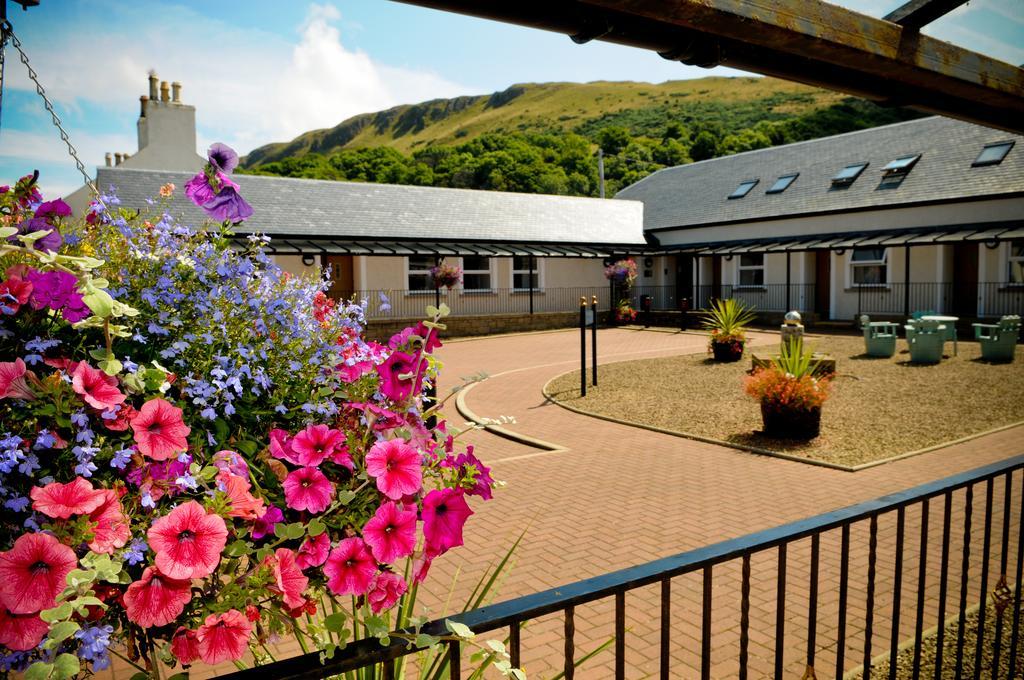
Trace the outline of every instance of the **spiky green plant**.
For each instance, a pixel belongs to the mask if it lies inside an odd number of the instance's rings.
[[[802,338],[791,338],[782,344],[780,355],[771,360],[776,369],[797,379],[814,374],[820,362],[814,359],[812,348],[804,349]]]
[[[711,332],[712,342],[726,342],[744,339],[744,331],[755,320],[756,316],[754,309],[733,298],[714,300],[710,308],[699,312],[701,320],[701,328]]]

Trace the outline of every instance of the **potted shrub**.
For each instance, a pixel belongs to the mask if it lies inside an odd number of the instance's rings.
[[[811,350],[804,352],[802,340],[795,340],[783,345],[781,355],[772,361],[771,367],[756,369],[745,381],[745,392],[760,401],[764,433],[769,436],[788,439],[809,440],[818,436],[820,432],[821,407],[829,395],[830,379],[813,376],[818,363],[813,360]]]
[[[710,332],[709,348],[716,361],[734,362],[741,359],[745,342],[745,330],[755,317],[753,308],[747,307],[737,300],[736,299],[714,300],[710,309],[699,312],[702,318],[701,328]]]

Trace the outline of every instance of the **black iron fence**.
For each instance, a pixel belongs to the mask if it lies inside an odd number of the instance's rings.
[[[539,289],[532,292],[526,289],[498,288],[478,291],[452,290],[434,290],[418,291],[382,289],[357,291],[344,297],[367,302],[367,317],[371,319],[396,318],[422,318],[428,305],[438,306],[442,303],[449,307],[452,316],[499,314],[524,314],[578,311],[580,298],[585,296],[589,303],[593,296],[598,296],[600,309],[609,309],[610,290],[608,286],[583,286]]]
[[[943,677],[952,668],[959,679],[968,667],[973,678],[985,678],[1020,677],[1024,668],[1021,632],[1021,589],[1024,546],[1021,518],[1024,513],[1024,454],[1014,458],[849,507],[451,617],[481,634],[495,632],[507,639],[513,664],[518,666],[530,650],[527,624],[550,614],[562,617],[562,673],[570,680],[575,676],[577,611],[599,602],[614,603],[614,678],[624,678],[626,666],[655,663],[659,678],[768,675],[774,677],[843,677],[853,671],[857,677]],[[312,679],[383,664],[383,677],[391,677],[394,660],[417,651],[396,640],[385,646],[375,639],[358,641],[325,663],[314,653],[235,674],[236,680],[255,678]],[[649,659],[640,658],[627,636],[627,597],[636,598],[656,587],[658,604],[647,602],[641,620],[656,626]],[[694,616],[673,617],[673,589],[692,583],[687,600],[700,602]],[[447,653],[450,678],[462,678],[462,643],[450,640]],[[693,669],[678,663],[679,647],[690,647]],[[422,630],[432,634],[445,634],[443,621],[434,621]],[[876,664],[890,665],[883,676]],[[627,660],[627,641],[634,657]]]

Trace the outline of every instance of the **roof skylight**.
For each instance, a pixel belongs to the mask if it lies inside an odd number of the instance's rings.
[[[972,164],[972,167],[994,165],[1001,163],[1015,143],[1014,141],[1004,141],[1001,142],[986,144],[976,159]]]
[[[776,181],[766,192],[768,194],[772,194],[781,193],[787,189],[795,180],[799,175],[799,173],[780,176]]]
[[[833,186],[848,186],[852,184],[869,164],[868,162],[850,164],[846,166],[835,175],[831,179]]]
[[[890,162],[883,168],[883,172],[887,175],[896,174],[908,174],[921,156],[920,154],[913,154],[899,157]]]
[[[745,197],[758,183],[759,179],[755,179],[751,180],[746,180],[740,183],[738,187],[727,197],[730,199],[736,199]]]

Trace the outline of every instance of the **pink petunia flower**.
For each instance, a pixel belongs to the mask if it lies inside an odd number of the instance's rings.
[[[248,479],[249,475],[249,468],[247,463],[242,455],[236,452],[229,450],[222,450],[215,453],[213,459],[213,464],[218,470],[242,477]]]
[[[171,652],[177,658],[179,662],[186,666],[192,663],[199,658],[199,648],[197,632],[184,627],[179,627],[172,636],[171,643]]]
[[[106,497],[102,489],[95,489],[89,481],[79,476],[67,484],[53,482],[43,487],[33,487],[30,492],[33,503],[33,509],[52,518],[66,519],[74,515],[90,514],[102,505],[105,501]]]
[[[413,581],[416,583],[421,583],[425,580],[432,565],[433,560],[440,556],[440,553],[434,550],[427,544],[423,550],[415,555],[413,561]]]
[[[226,471],[221,471],[217,477],[218,483],[223,485],[225,491],[231,502],[230,517],[236,517],[251,520],[257,520],[267,511],[263,500],[253,496],[250,491],[251,485],[248,479]]]
[[[374,614],[378,614],[393,607],[409,587],[400,576],[391,572],[380,572],[375,577],[366,597]]]
[[[283,483],[286,502],[289,508],[296,510],[307,510],[313,514],[322,512],[329,506],[334,492],[334,487],[324,474],[314,467],[303,467],[288,474]]]
[[[10,275],[7,279],[0,283],[0,313],[7,314],[16,314],[19,310],[21,306],[27,304],[31,295],[33,288],[32,283],[16,275]]]
[[[472,489],[467,490],[467,494],[478,496],[485,500],[490,500],[492,496],[492,489],[494,481],[490,473],[490,468],[483,464],[473,453],[474,447],[469,445],[466,452],[454,458],[448,458],[443,462],[444,466],[458,470],[459,482],[468,478],[470,465],[474,470],[474,485]]]
[[[127,618],[143,628],[168,625],[178,618],[192,598],[190,581],[171,578],[161,573],[157,567],[149,566],[144,571],[140,579],[130,584],[123,596]]]
[[[324,573],[328,578],[328,587],[337,595],[349,594],[358,596],[366,593],[372,582],[377,565],[362,539],[352,537],[342,540],[331,552],[323,568]]]
[[[107,410],[112,409],[125,401],[126,397],[117,388],[118,382],[116,378],[88,365],[84,360],[77,365],[72,377],[72,386],[75,393],[79,394],[88,405],[100,410]]]
[[[422,486],[422,470],[420,456],[417,450],[400,439],[376,442],[365,457],[366,470],[368,474],[376,478],[376,486],[384,495],[393,500],[401,500],[403,496],[417,493]]]
[[[103,500],[102,504],[89,514],[90,520],[96,524],[94,531],[94,538],[88,545],[93,552],[111,554],[118,548],[123,547],[131,537],[129,523],[123,512],[119,497],[116,491],[108,489],[100,490]]]
[[[179,579],[203,578],[213,572],[220,560],[221,553],[226,544],[227,530],[224,520],[216,514],[209,514],[197,501],[189,501],[173,509],[169,514],[156,520],[147,532],[149,545],[156,553],[155,563],[162,573],[172,578]]]
[[[183,421],[182,410],[174,406],[162,398],[154,398],[145,403],[131,422],[135,440],[141,453],[157,461],[175,457],[180,453],[186,451],[188,447],[187,437],[191,430]]]
[[[31,614],[54,606],[56,596],[66,587],[66,575],[77,566],[77,559],[73,550],[60,542],[51,535],[43,533],[31,533],[20,536],[9,551],[0,552],[0,604],[14,614]]]
[[[223,662],[239,660],[244,656],[252,625],[239,610],[231,609],[224,613],[207,616],[204,623],[197,631],[199,657],[206,663],[212,665]]]
[[[26,365],[20,357],[13,362],[0,362],[0,399],[5,398],[21,399],[28,401],[35,400],[37,396],[28,384],[26,375],[34,377],[32,372],[26,370]]]
[[[269,556],[264,560],[264,564],[272,568],[274,580],[271,590],[281,595],[287,608],[293,609],[304,605],[306,600],[303,594],[308,585],[308,578],[302,574],[301,568],[297,563],[296,552],[286,548],[278,548],[273,556]]]
[[[432,491],[423,499],[424,535],[428,546],[439,554],[449,549],[463,544],[463,527],[469,516],[473,514],[466,501],[462,490],[446,488]]]
[[[418,375],[414,384],[412,376],[416,371],[420,358],[419,352],[412,355],[399,351],[393,351],[386,361],[376,367],[380,380],[380,392],[392,402],[402,402],[421,389],[423,376],[421,371]]]
[[[295,465],[299,465],[299,459],[292,447],[293,438],[285,430],[277,429],[272,429],[269,434],[270,441],[269,450],[271,456],[278,459],[284,460]]]
[[[378,562],[389,563],[412,554],[416,543],[416,532],[417,514],[415,510],[403,511],[394,502],[388,501],[381,505],[374,516],[365,525],[362,532],[363,539],[370,548],[374,557]]]
[[[305,430],[296,435],[291,441],[291,447],[297,457],[299,465],[308,466],[318,466],[328,457],[334,455],[337,449],[344,446],[346,440],[343,431],[329,428],[326,424],[309,425]]]
[[[109,430],[117,432],[126,431],[130,426],[130,421],[137,415],[137,411],[128,403],[122,403],[118,408],[114,419],[109,420],[104,418],[102,421],[103,425]]]
[[[330,539],[326,533],[322,533],[314,537],[308,537],[301,545],[298,550],[296,558],[296,562],[300,568],[304,570],[314,566],[320,566],[326,561],[330,552]]]
[[[49,624],[43,621],[38,613],[22,614],[14,614],[0,605],[0,646],[4,646],[13,651],[27,651],[35,648],[42,640],[49,631]]]

